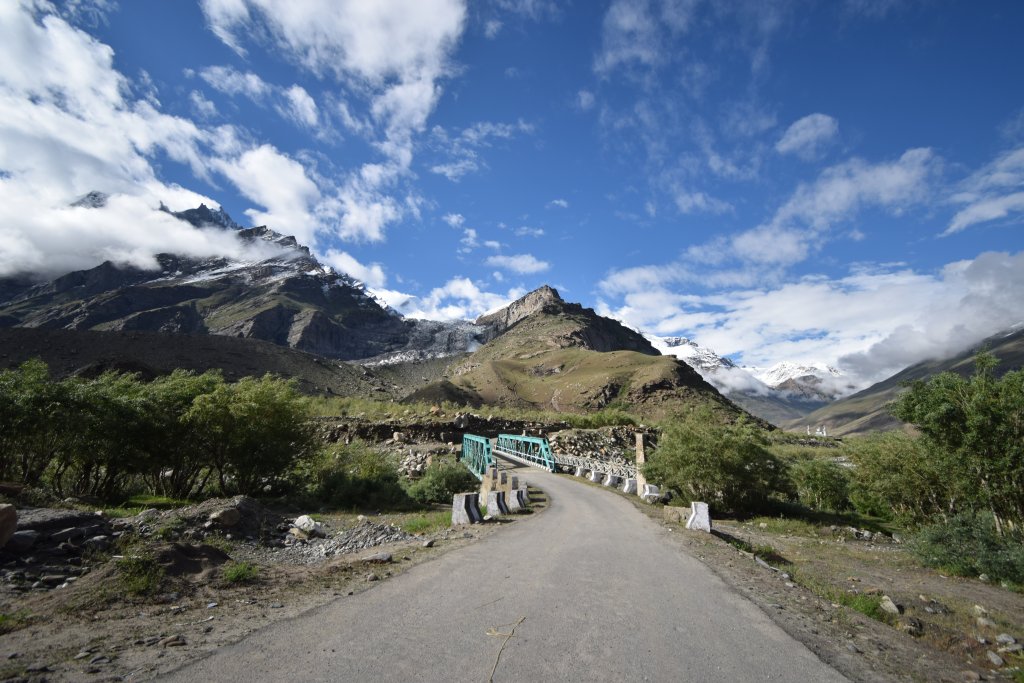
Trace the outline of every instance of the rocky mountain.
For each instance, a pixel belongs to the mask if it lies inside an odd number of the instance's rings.
[[[830,435],[843,436],[882,430],[901,429],[904,425],[887,413],[886,405],[897,397],[905,383],[925,379],[942,372],[949,371],[965,376],[972,374],[974,370],[973,358],[979,350],[985,348],[998,358],[996,370],[998,376],[1012,370],[1020,369],[1024,364],[1024,330],[1019,325],[987,339],[975,346],[951,357],[925,361],[911,366],[882,381],[863,390],[835,401],[805,416],[794,419],[780,426],[801,432],[809,425],[813,428],[817,425],[823,425]]]
[[[787,371],[797,367],[790,364],[780,363],[769,372],[756,374],[749,368],[738,366],[731,360],[685,337],[647,337],[662,354],[675,356],[691,366],[728,398],[752,414],[775,424],[782,424],[816,410],[834,399],[824,388],[832,386],[809,370],[804,374],[797,372],[787,375]],[[778,383],[772,386],[766,382],[773,381]]]
[[[476,324],[488,328],[489,341],[472,354],[451,365],[445,382],[436,383],[435,393],[473,397],[473,402],[569,412],[581,412],[618,407],[650,416],[663,416],[701,404],[710,404],[729,420],[743,413],[683,361],[659,354],[650,341],[636,332],[581,305],[563,301],[555,289],[544,286],[499,311],[477,319]]]
[[[202,206],[172,215],[203,229],[229,231],[239,242],[244,257],[190,258],[172,254],[156,254],[157,270],[147,270],[107,262],[42,283],[9,278],[0,282],[0,327],[106,331],[145,331],[182,334],[209,334],[262,340],[329,358],[351,360],[405,353],[407,357],[429,358],[458,353],[477,343],[478,330],[469,325],[407,320],[380,304],[359,282],[320,264],[294,237],[282,235],[265,226],[241,229],[223,210]],[[91,193],[77,202],[81,206],[101,206],[105,199],[100,193]]]

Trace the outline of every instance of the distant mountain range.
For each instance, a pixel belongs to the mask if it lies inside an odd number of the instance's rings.
[[[780,425],[788,429],[801,430],[808,426],[823,425],[830,435],[840,436],[903,428],[903,424],[888,414],[886,406],[899,395],[906,383],[927,378],[939,373],[949,371],[965,376],[974,373],[974,358],[979,350],[986,349],[999,360],[995,372],[1000,376],[1009,370],[1017,370],[1024,366],[1024,328],[1015,325],[1015,328],[989,338],[977,345],[949,358],[930,360],[915,364],[872,386],[822,407],[807,415]]]
[[[476,321],[443,322],[405,319],[369,293],[361,282],[324,266],[293,238],[264,227],[241,228],[222,210],[203,206],[171,214],[203,230],[223,230],[239,242],[236,256],[199,259],[159,253],[153,270],[108,263],[41,282],[25,277],[0,278],[0,355],[7,366],[41,354],[60,375],[122,369],[150,375],[181,367],[200,370],[220,366],[230,378],[269,371],[298,377],[305,391],[475,405],[506,405],[574,413],[620,407],[654,419],[704,403],[731,420],[744,411],[779,426],[797,430],[824,425],[834,435],[900,427],[884,410],[902,383],[948,369],[968,374],[974,349],[950,359],[920,363],[858,394],[839,370],[819,362],[779,363],[769,368],[743,367],[687,338],[645,336],[577,304],[566,302],[547,285]],[[1018,328],[985,342],[1000,359],[1000,371],[1020,367],[1024,354],[1024,330]],[[75,202],[79,207],[101,207],[107,200],[101,193],[90,193]],[[362,369],[339,361],[358,361]]]
[[[853,390],[840,371],[823,363],[798,364],[784,361],[766,369],[736,365],[733,361],[685,337],[661,337],[647,336],[648,340],[662,353],[675,356],[691,365],[709,382],[730,399],[751,413],[776,424],[786,423],[822,407]]]

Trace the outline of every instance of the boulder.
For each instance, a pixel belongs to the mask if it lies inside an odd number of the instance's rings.
[[[18,524],[18,515],[14,506],[9,504],[0,504],[0,548],[4,547],[17,530]]]
[[[306,514],[294,519],[293,526],[301,531],[309,537],[326,537],[322,524],[314,520]]]
[[[229,507],[210,513],[209,520],[222,527],[229,528],[237,525],[241,520],[241,513],[237,508]]]
[[[679,507],[665,506],[663,509],[663,518],[666,522],[682,524],[688,519],[690,511],[686,508]]]

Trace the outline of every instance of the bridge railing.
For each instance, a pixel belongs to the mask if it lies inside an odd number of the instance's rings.
[[[622,463],[582,456],[564,455],[559,454],[556,458],[558,464],[564,466],[600,472],[626,479],[635,479],[637,475],[637,465],[630,463]]]
[[[494,458],[492,454],[491,444],[488,438],[471,434],[464,434],[462,452],[458,459],[481,481],[488,467],[494,465]]]
[[[499,434],[493,451],[502,456],[522,463],[539,467],[554,472],[557,464],[546,438],[506,434]]]

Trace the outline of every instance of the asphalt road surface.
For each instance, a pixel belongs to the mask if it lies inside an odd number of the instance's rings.
[[[274,624],[169,676],[165,680],[243,683],[250,681],[474,681],[507,681],[846,681],[768,619],[756,606],[732,591],[703,564],[663,538],[668,532],[620,497],[564,476],[521,468],[519,476],[550,494],[551,507],[541,514],[524,518],[479,542],[413,568],[360,594],[341,598],[297,618]]]

